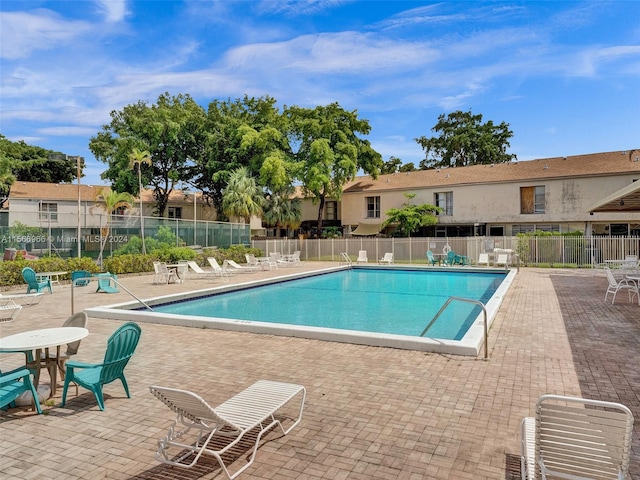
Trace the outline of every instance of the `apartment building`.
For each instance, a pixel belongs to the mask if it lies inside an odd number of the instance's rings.
[[[640,182],[632,184],[640,179],[640,149],[513,162],[502,164],[435,169],[378,176],[375,180],[368,176],[358,177],[345,186],[339,206],[340,218],[346,234],[375,233],[386,219],[385,212],[392,208],[399,208],[408,201],[404,193],[414,194],[413,204],[433,204],[443,209],[436,225],[422,228],[416,236],[451,237],[482,235],[493,236],[509,236],[538,230],[554,232],[582,231],[587,235],[640,236]]]

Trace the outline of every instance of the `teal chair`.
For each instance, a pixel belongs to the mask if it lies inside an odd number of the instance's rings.
[[[98,281],[98,287],[96,292],[113,293],[119,293],[119,289],[111,285],[112,279],[117,281],[117,277],[115,274],[107,273],[96,274]]]
[[[456,260],[456,256],[455,252],[451,251],[449,251],[444,259],[445,266],[446,265],[452,266],[455,264]]]
[[[136,348],[141,334],[141,329],[136,323],[128,322],[117,329],[108,340],[104,359],[101,364],[92,364],[74,361],[67,361],[66,366],[65,378],[61,406],[65,407],[68,388],[70,383],[74,383],[91,391],[94,395],[101,411],[105,409],[102,389],[104,385],[120,380],[124,388],[127,398],[131,398],[124,374],[124,370]]]
[[[90,281],[91,273],[85,270],[76,270],[71,273],[71,281],[73,286],[79,287],[88,285]]]
[[[21,368],[5,373],[0,372],[0,408],[10,407],[15,406],[15,400],[23,393],[29,391],[32,395],[34,405],[38,414],[42,413],[37,392],[31,379],[31,372],[25,368]]]
[[[433,252],[430,250],[429,249],[426,253],[426,256],[429,263],[431,263],[431,265],[436,265],[434,264],[439,263],[437,259],[434,256]]]
[[[51,279],[49,278],[44,281],[39,282],[37,278],[36,273],[31,267],[26,267],[22,269],[23,280],[27,283],[27,294],[34,290],[39,293],[45,288],[49,288],[49,293],[53,293],[52,288]]]

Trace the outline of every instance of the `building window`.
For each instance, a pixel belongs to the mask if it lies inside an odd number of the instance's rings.
[[[326,220],[337,220],[337,202],[333,201],[330,201],[326,202]]]
[[[380,218],[380,195],[375,197],[366,197],[366,205],[367,209],[366,218]]]
[[[182,217],[182,207],[168,207],[168,217],[170,218],[181,219]]]
[[[443,210],[437,215],[453,215],[453,192],[439,192],[434,194],[434,202],[435,206],[439,207]]]
[[[545,186],[536,186],[534,187],[521,187],[521,214],[538,214],[545,213]]]
[[[39,220],[58,222],[58,218],[57,203],[40,202],[40,206],[39,215]]]

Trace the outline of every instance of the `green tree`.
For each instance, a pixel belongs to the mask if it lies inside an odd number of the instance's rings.
[[[263,219],[268,225],[276,228],[276,236],[280,236],[280,228],[295,229],[301,225],[301,202],[298,198],[293,198],[294,190],[292,187],[270,194],[267,198],[265,203]]]
[[[147,145],[152,161],[152,167],[147,178],[148,185],[152,187],[157,215],[164,216],[170,194],[178,183],[191,182],[197,170],[196,166],[202,159],[206,137],[203,127],[206,120],[205,111],[188,95],[181,94],[174,96],[165,93],[160,96],[155,104],[149,105],[141,101],[136,104],[126,106],[120,111],[112,111],[111,116],[111,123],[102,127],[102,131],[90,139],[89,147],[97,159],[107,164],[108,168],[102,175],[103,179],[111,181],[115,190],[119,192],[133,192],[138,188],[136,176],[129,166],[129,154],[137,145]]]
[[[371,128],[368,121],[359,119],[356,111],[345,111],[337,102],[326,106],[318,106],[313,109],[302,108],[295,106],[286,108],[284,114],[289,121],[290,135],[290,143],[299,146],[295,154],[297,162],[297,178],[301,180],[304,191],[312,196],[318,204],[318,231],[322,231],[322,214],[327,197],[340,199],[344,184],[353,179],[359,169],[375,178],[379,173],[383,163],[380,154],[373,149],[368,141],[357,136],[369,134]]]
[[[144,232],[143,209],[142,194],[142,178],[141,171],[143,163],[150,166],[152,165],[152,161],[150,153],[146,150],[142,151],[135,147],[129,155],[129,165],[132,170],[137,167],[138,177],[138,192],[140,211],[140,221],[142,245],[142,254],[145,255],[146,253],[145,237]]]
[[[5,172],[4,176],[0,178],[0,188],[6,195],[11,184],[10,180],[11,176],[17,181],[60,183],[70,183],[78,176],[75,161],[63,162],[49,160],[49,155],[54,152],[41,147],[29,145],[23,141],[13,142],[7,139],[4,135],[0,134],[0,175]],[[9,176],[5,176],[9,170]]]
[[[410,203],[416,194],[407,193],[403,193],[407,200],[401,208],[392,208],[385,212],[387,218],[383,224],[383,228],[390,225],[395,225],[397,233],[401,236],[410,236],[421,227],[436,224],[439,218],[434,214],[443,210],[439,207],[430,204],[414,205]]]
[[[102,264],[103,251],[109,236],[112,220],[112,216],[115,210],[122,208],[130,208],[135,200],[131,194],[124,192],[118,192],[103,187],[98,193],[96,198],[97,204],[100,208],[104,209],[107,215],[107,221],[105,226],[101,228],[101,242],[98,260],[98,264]]]
[[[384,162],[379,173],[384,175],[388,174],[392,174],[398,172],[400,167],[402,166],[402,160],[394,156],[390,156],[388,161]]]
[[[428,138],[424,136],[415,139],[422,147],[425,152],[425,159],[420,162],[420,169],[464,166],[481,164],[506,163],[516,158],[515,154],[508,154],[506,149],[510,146],[509,139],[514,135],[507,123],[503,122],[496,126],[492,120],[482,124],[482,114],[474,115],[470,112],[455,111],[446,116],[442,113],[438,118],[438,122],[431,130],[439,135]]]
[[[224,191],[222,204],[224,213],[229,217],[236,217],[244,219],[245,223],[249,224],[252,216],[261,215],[264,198],[261,190],[254,178],[250,177],[247,167],[242,167],[231,173],[226,187]]]
[[[276,190],[287,184],[291,185],[293,175],[291,166],[292,158],[287,136],[286,121],[276,106],[276,100],[268,96],[257,98],[245,96],[241,99],[221,101],[215,100],[209,104],[204,131],[205,138],[203,155],[197,163],[192,185],[207,196],[218,211],[222,211],[222,197],[231,173],[241,167],[246,167],[250,175],[260,179],[260,183],[271,190]]]

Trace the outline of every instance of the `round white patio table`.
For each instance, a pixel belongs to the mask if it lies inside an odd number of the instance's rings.
[[[40,372],[40,364],[42,357],[42,350],[45,350],[44,358],[49,359],[49,348],[56,347],[55,363],[55,367],[51,369],[52,373],[51,384],[51,391],[50,396],[54,396],[56,388],[58,361],[60,353],[60,346],[83,339],[88,336],[89,332],[86,328],[76,327],[58,327],[27,331],[0,338],[0,352],[11,353],[18,353],[23,352],[27,357],[27,368],[35,369],[34,382],[34,387],[38,388]],[[31,360],[34,362],[30,364],[28,352],[36,351]]]

